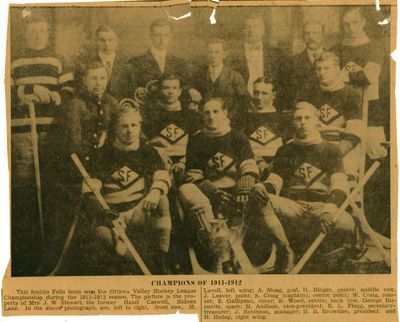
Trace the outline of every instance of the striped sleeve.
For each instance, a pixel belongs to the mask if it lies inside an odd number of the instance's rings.
[[[287,179],[288,174],[292,171],[292,164],[290,160],[290,156],[294,151],[289,148],[290,144],[286,144],[279,148],[277,151],[275,159],[273,163],[272,170],[264,184],[268,192],[279,195],[281,192],[284,183]]]
[[[335,204],[339,207],[344,201],[348,193],[348,186],[347,177],[344,171],[343,159],[340,150],[335,146],[331,146],[330,149],[327,160],[327,164],[328,168],[327,173],[330,177],[330,191],[327,202]]]
[[[58,85],[59,83],[61,93],[67,94],[71,94],[70,95],[74,93],[74,78],[73,65],[66,60],[61,57],[60,56],[60,61],[62,65],[62,68],[58,75]]]
[[[239,176],[247,175],[251,175],[257,179],[259,178],[259,169],[255,160],[249,141],[243,134],[237,131],[238,137],[233,140],[238,143],[236,145],[239,150],[239,156],[238,160],[239,166]]]
[[[151,173],[152,178],[152,182],[150,188],[150,189],[156,189],[160,190],[163,194],[167,194],[171,186],[171,181],[170,176],[160,155],[155,149],[149,146],[145,151],[149,159],[146,158],[148,161],[152,174]]]

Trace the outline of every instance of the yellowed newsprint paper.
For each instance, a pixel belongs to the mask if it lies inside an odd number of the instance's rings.
[[[2,282],[2,315],[120,315],[197,314],[200,321],[397,321],[397,157],[394,90],[396,65],[390,55],[396,48],[397,5],[395,1],[169,1],[35,4],[10,4],[6,66],[7,129],[11,199],[11,260]]]

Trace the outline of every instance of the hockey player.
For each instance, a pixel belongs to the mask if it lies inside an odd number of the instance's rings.
[[[290,135],[290,127],[288,122],[288,117],[277,111],[273,104],[276,94],[276,89],[271,79],[262,77],[255,80],[253,86],[253,94],[252,101],[247,110],[241,115],[237,116],[233,126],[243,132],[249,139],[251,147],[260,170],[261,177],[265,179],[274,158],[277,150]]]
[[[47,250],[45,270],[52,270],[61,253],[63,244],[67,237],[69,229],[73,221],[73,214],[78,211],[79,203],[81,178],[74,166],[70,157],[71,153],[76,153],[85,165],[88,165],[93,154],[97,149],[104,145],[107,140],[109,124],[112,112],[118,108],[118,101],[106,92],[107,82],[107,70],[101,62],[95,61],[85,66],[83,73],[83,87],[61,112],[57,120],[60,131],[55,140],[56,148],[58,152],[58,158],[54,160],[53,167],[57,180],[53,179],[52,188],[46,200],[46,206],[51,214],[48,219],[47,227],[48,233]]]
[[[99,61],[106,67],[108,74],[107,92],[120,99],[119,90],[121,89],[117,86],[117,82],[125,66],[126,60],[122,52],[118,49],[119,39],[117,34],[114,29],[107,25],[103,25],[98,27],[95,33],[95,46],[81,50],[76,60],[76,68],[75,77],[77,81],[82,82],[82,77],[81,73],[87,64],[94,61]]]
[[[112,210],[102,210],[85,183],[83,187],[84,197],[86,201],[86,212],[94,230],[87,233],[87,238],[94,236],[94,249],[84,249],[85,262],[89,270],[86,274],[126,274],[124,262],[120,255],[128,257],[126,249],[120,241],[115,242],[111,229],[111,219],[117,218],[127,226],[127,235],[132,238],[131,234],[138,226],[148,232],[149,236],[148,242],[156,240],[157,248],[153,258],[156,264],[152,272],[163,274],[167,273],[167,256],[169,249],[169,244],[171,224],[167,194],[170,187],[170,178],[160,157],[156,150],[150,146],[141,142],[140,137],[142,118],[138,110],[128,106],[123,106],[114,113],[111,121],[112,143],[98,150],[89,171],[92,178],[90,183],[99,189]],[[116,267],[120,263],[123,267]]]
[[[382,68],[384,56],[382,46],[379,42],[370,39],[364,30],[366,25],[366,19],[362,7],[350,7],[345,10],[342,17],[344,35],[342,43],[331,50],[338,55],[343,71],[349,82],[357,87],[365,88],[367,92],[365,97],[369,100],[375,100],[379,99],[379,79]]]
[[[182,90],[179,76],[174,74],[166,74],[159,82],[160,84],[159,99],[155,107],[151,109],[146,109],[144,116],[143,132],[149,139],[151,144],[157,148],[161,154],[169,157],[172,162],[172,170],[178,176],[184,172],[186,160],[186,149],[189,135],[195,134],[201,127],[201,120],[198,113],[182,107],[180,100]]]
[[[192,236],[199,236],[199,240],[193,239],[194,243],[212,239],[211,233],[215,218],[221,218],[220,213],[224,212],[228,220],[228,225],[234,220],[233,213],[237,208],[237,203],[231,200],[232,194],[240,204],[246,201],[251,188],[259,178],[259,172],[248,139],[238,131],[230,127],[230,121],[227,115],[227,110],[222,99],[218,98],[213,98],[206,101],[202,108],[202,113],[204,121],[204,129],[189,140],[187,152],[186,183],[180,187],[179,192],[183,207],[187,213]],[[215,270],[217,246],[211,242],[202,253],[205,265]],[[221,255],[222,262],[228,262],[226,253]],[[214,254],[210,254],[210,248]]]
[[[361,119],[361,103],[358,93],[350,86],[343,83],[340,73],[339,59],[336,55],[330,52],[324,52],[316,62],[316,70],[319,81],[319,90],[309,90],[303,93],[299,101],[305,101],[310,103],[317,108],[320,116],[320,130],[324,139],[336,143],[341,151],[344,158],[345,168],[346,173],[356,178],[358,170],[360,166],[360,152],[357,146],[362,138],[365,131]]]
[[[25,18],[24,42],[25,48],[18,52],[17,56],[12,58],[11,69],[11,141],[12,229],[12,275],[31,275],[36,271],[40,256],[41,237],[39,231],[44,227],[39,227],[40,205],[37,196],[40,190],[37,178],[41,179],[41,189],[44,195],[48,189],[47,182],[51,175],[47,173],[47,166],[54,161],[53,152],[49,146],[50,139],[57,129],[54,125],[54,117],[59,113],[61,106],[73,93],[73,74],[65,62],[49,45],[49,24],[43,17],[33,15]],[[32,134],[29,103],[35,103],[37,135],[38,133],[38,157],[33,148],[34,134]],[[35,159],[39,161],[40,177],[38,171],[34,168]],[[37,246],[32,248],[32,243]]]
[[[90,160],[91,155],[95,150],[104,145],[106,139],[112,112],[117,109],[119,105],[116,99],[106,92],[108,77],[106,68],[101,62],[95,61],[85,66],[83,78],[84,86],[78,93],[78,94],[69,104],[60,118],[61,125],[65,130],[63,134],[65,141],[64,147],[69,155],[72,153],[77,153],[81,159],[86,162]]]
[[[294,254],[281,222],[292,223],[296,228],[296,234],[302,233],[299,224],[319,222],[322,230],[328,232],[335,229],[350,233],[354,228],[354,221],[347,212],[338,218],[335,213],[345,199],[348,192],[347,179],[344,173],[341,153],[337,146],[325,141],[321,137],[317,127],[319,122],[317,110],[310,104],[302,102],[297,104],[293,116],[295,131],[295,136],[293,141],[284,145],[278,150],[271,174],[266,181],[255,185],[252,191],[252,200],[260,210],[260,214],[266,227],[271,231],[278,249],[278,259],[275,265],[278,272],[286,273],[290,271],[294,263]],[[311,235],[311,225],[303,235]]]

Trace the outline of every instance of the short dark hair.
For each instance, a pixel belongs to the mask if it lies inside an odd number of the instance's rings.
[[[113,32],[116,36],[116,34],[115,30],[108,25],[102,25],[97,28],[95,33],[96,37],[98,36],[100,32]]]
[[[182,86],[182,82],[181,78],[178,74],[174,73],[166,73],[168,74],[164,74],[159,80],[159,84],[161,88],[162,83],[167,80],[178,80],[179,82],[180,87]]]
[[[274,80],[270,77],[263,76],[258,78],[253,82],[253,86],[254,85],[258,83],[272,84],[272,91],[275,92],[276,92],[276,86]]]
[[[224,98],[220,97],[212,97],[210,98],[206,98],[208,99],[204,100],[200,107],[201,112],[203,110],[205,105],[210,102],[213,101],[215,101],[221,104],[222,111],[223,110],[227,110],[228,106],[227,107],[226,100]]]
[[[91,61],[83,66],[82,71],[82,77],[85,78],[88,74],[90,70],[103,68],[107,71],[106,67],[104,65],[101,61]]]
[[[150,25],[150,32],[152,32],[155,27],[161,27],[168,26],[171,30],[171,24],[169,20],[164,18],[157,18],[152,21]]]

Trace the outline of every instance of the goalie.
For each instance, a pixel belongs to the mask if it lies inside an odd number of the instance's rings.
[[[230,127],[230,119],[226,116],[228,112],[221,98],[211,98],[205,102],[201,110],[204,122],[203,130],[189,139],[187,150],[187,160],[186,183],[182,185],[179,190],[180,199],[187,214],[187,220],[190,228],[188,234],[192,237],[191,241],[201,249],[198,253],[201,262],[210,270],[218,272],[218,265],[222,266],[221,272],[228,273],[232,269],[227,242],[229,237],[224,217],[225,214],[229,226],[234,224],[235,218],[234,214],[240,205],[246,203],[251,188],[258,181],[259,173],[248,139],[241,133]]]
[[[336,214],[337,210],[346,198],[348,190],[347,183],[347,178],[344,173],[341,153],[338,147],[331,143],[323,141],[318,130],[318,112],[312,105],[304,102],[297,104],[293,115],[295,131],[295,137],[293,141],[286,144],[278,150],[272,171],[267,180],[263,183],[256,184],[252,191],[251,200],[258,209],[261,216],[261,220],[271,233],[275,241],[278,252],[275,267],[277,272],[288,273],[294,267],[294,253],[285,232],[282,223],[294,230],[293,236],[297,238],[301,235],[305,237],[312,234],[314,223],[319,223],[322,230],[326,232],[334,230],[343,232],[345,237],[354,231],[355,225],[351,216],[346,212],[338,218]],[[334,237],[338,237],[337,232]]]
[[[88,223],[84,226],[94,228],[86,234],[90,241],[84,246],[85,266],[90,269],[85,275],[102,274],[128,274],[130,265],[126,258],[130,256],[125,245],[112,232],[112,220],[118,218],[127,228],[127,237],[132,238],[132,232],[139,227],[143,231],[148,232],[150,237],[147,241],[155,241],[155,252],[153,252],[154,267],[153,272],[160,274],[168,274],[168,268],[167,257],[169,249],[171,222],[167,194],[170,187],[170,177],[157,151],[149,145],[144,144],[139,140],[142,118],[138,110],[126,105],[116,110],[111,119],[112,144],[102,147],[95,156],[89,173],[92,177],[90,186],[99,189],[112,210],[106,210],[102,209],[86,184],[84,182],[83,189],[86,207],[86,219]]]

